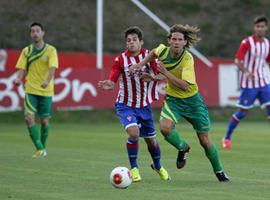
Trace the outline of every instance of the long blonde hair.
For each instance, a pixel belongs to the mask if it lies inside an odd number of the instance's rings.
[[[195,26],[191,26],[187,24],[185,25],[180,24],[176,24],[171,27],[169,32],[167,36],[170,39],[172,35],[172,33],[177,32],[179,32],[183,34],[184,35],[184,39],[187,40],[187,44],[184,46],[188,48],[195,45],[195,44],[201,40],[201,38],[199,38],[197,34],[200,30],[199,28]]]

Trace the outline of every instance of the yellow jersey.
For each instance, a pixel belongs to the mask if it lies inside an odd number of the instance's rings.
[[[166,89],[166,94],[167,94],[174,97],[181,98],[185,98],[190,97],[194,95],[198,92],[198,87],[196,83],[196,80],[194,66],[194,60],[192,54],[185,49],[184,48],[181,54],[178,59],[177,57],[176,59],[171,57],[170,47],[166,47],[165,45],[161,44],[156,48],[155,47],[154,51],[155,54],[164,65],[166,69],[176,77],[189,83],[190,84],[189,89],[185,91],[177,87],[169,80],[167,80]]]
[[[45,89],[41,87],[42,83],[47,79],[50,69],[51,68],[58,68],[58,61],[57,52],[56,48],[49,44],[45,43],[42,49],[36,49],[33,44],[30,45],[24,48],[21,53],[16,65],[16,68],[25,70],[26,72],[25,92],[31,94],[43,96],[54,96],[54,82],[53,78]]]

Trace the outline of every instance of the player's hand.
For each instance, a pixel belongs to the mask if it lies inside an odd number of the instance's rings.
[[[98,83],[98,87],[104,90],[112,90],[114,88],[115,84],[113,81],[109,80],[102,80],[104,81],[99,81]]]
[[[167,72],[167,71],[163,63],[162,62],[158,62],[157,65],[158,70],[161,74],[165,75]]]
[[[46,79],[41,85],[41,87],[45,89],[46,88],[48,87],[49,83]]]
[[[141,79],[145,82],[149,82],[154,81],[154,77],[150,74],[148,73],[142,73],[144,74],[140,75],[140,79]]]
[[[130,76],[133,76],[136,72],[140,72],[142,68],[142,66],[138,64],[133,64],[135,65],[130,65],[129,68],[129,72]]]
[[[15,87],[16,86],[20,86],[21,82],[21,80],[19,79],[15,79],[14,82]]]
[[[255,77],[254,74],[248,71],[245,71],[245,74],[248,79],[251,78],[249,79],[253,79]]]

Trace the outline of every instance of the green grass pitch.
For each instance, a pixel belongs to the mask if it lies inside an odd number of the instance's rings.
[[[175,162],[177,151],[166,143],[159,132],[158,137],[162,153],[162,163],[173,179],[168,182],[161,181],[158,176],[150,167],[151,160],[143,140],[140,141],[139,161],[140,171],[144,182],[134,183],[127,189],[123,190],[113,188],[109,182],[110,171],[117,166],[124,166],[129,167],[125,148],[126,136],[119,123],[97,123],[93,124],[81,123],[52,123],[52,127],[48,142],[48,157],[36,160],[31,157],[34,150],[24,124],[0,124],[0,200],[85,200],[138,200],[151,199],[162,200],[166,199],[175,200],[187,199],[192,200],[222,200],[226,199],[235,200],[266,200],[270,198],[270,126],[265,122],[257,122],[241,123],[233,137],[232,150],[227,152],[221,149],[221,140],[226,128],[226,123],[213,123],[211,134],[211,138],[217,146],[224,166],[231,179],[231,183],[219,183],[216,178],[192,128],[186,122],[181,122],[176,128],[192,147],[185,168],[181,170],[176,169]]]

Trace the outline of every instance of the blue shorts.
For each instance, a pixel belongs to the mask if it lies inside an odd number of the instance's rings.
[[[116,103],[115,105],[116,111],[121,123],[125,129],[126,129],[134,125],[139,127],[140,133],[140,137],[148,138],[155,137],[156,133],[155,132],[152,110],[150,105],[146,106],[142,108],[133,108],[122,103]]]
[[[256,99],[258,99],[262,108],[263,108],[268,105],[270,105],[270,84],[260,88],[243,88],[241,89],[241,93],[237,106],[244,109],[248,109],[252,108],[254,103]]]

